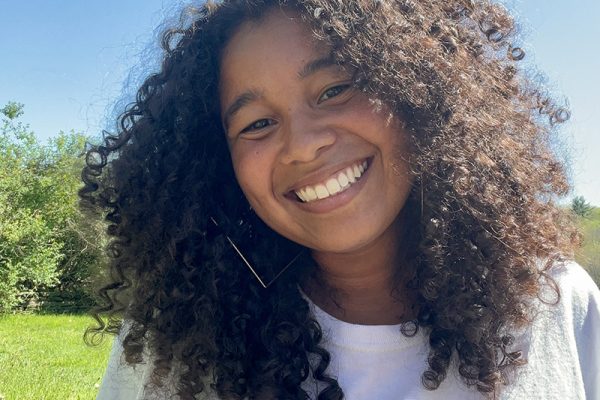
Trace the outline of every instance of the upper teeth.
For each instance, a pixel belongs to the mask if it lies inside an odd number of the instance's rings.
[[[319,199],[324,199],[331,196],[346,190],[362,176],[368,165],[366,159],[365,161],[359,162],[335,174],[323,182],[313,185],[308,185],[300,189],[294,191],[297,196],[304,202],[310,202]]]

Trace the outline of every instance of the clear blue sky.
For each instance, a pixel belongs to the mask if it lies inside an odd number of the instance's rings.
[[[44,139],[55,135],[61,130],[74,130],[96,135],[104,128],[113,126],[109,122],[116,101],[125,97],[123,86],[132,67],[139,73],[156,61],[145,56],[145,50],[152,46],[156,28],[166,16],[173,16],[183,0],[114,0],[92,1],[70,0],[0,0],[0,108],[10,100],[25,103],[25,114],[22,118],[38,136]],[[563,133],[567,146],[571,148],[574,194],[583,196],[594,205],[600,206],[600,131],[597,120],[600,115],[598,96],[600,81],[600,1],[596,0],[505,0],[506,5],[515,12],[521,22],[528,62],[536,64],[549,78],[550,88],[567,97],[574,116]],[[136,85],[129,85],[133,91]]]

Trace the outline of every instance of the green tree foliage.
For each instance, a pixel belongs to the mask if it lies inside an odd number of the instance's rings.
[[[596,207],[592,207],[585,217],[578,217],[578,225],[583,236],[583,240],[582,247],[577,251],[576,258],[581,265],[585,267],[597,284],[600,286],[600,208]]]
[[[19,117],[23,114],[23,110],[24,106],[22,103],[13,102],[11,101],[6,104],[0,111],[4,116],[10,120],[12,120]]]
[[[573,199],[571,205],[571,210],[577,215],[581,217],[586,217],[589,215],[593,208],[585,199],[583,196],[578,196],[574,198]]]
[[[78,133],[60,133],[47,144],[41,144],[29,127],[17,120],[23,113],[23,105],[12,102],[0,110],[4,118],[0,127],[0,312],[7,312],[29,301],[37,300],[45,293],[54,289],[81,289],[89,279],[91,272],[100,259],[100,253],[97,245],[90,245],[82,228],[82,218],[77,206],[77,190],[80,185],[80,173],[83,163],[80,156],[85,149],[86,137]]]

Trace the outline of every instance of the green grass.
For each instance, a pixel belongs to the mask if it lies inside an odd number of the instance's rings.
[[[0,316],[0,400],[48,400],[95,399],[107,362],[112,340],[107,340],[98,347],[88,347],[83,343],[82,336],[85,329],[92,321],[90,317],[79,315],[43,315],[18,314]]]

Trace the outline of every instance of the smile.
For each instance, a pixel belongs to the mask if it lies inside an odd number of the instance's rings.
[[[367,160],[363,160],[345,168],[345,169],[336,173],[322,182],[314,185],[308,185],[299,189],[294,191],[297,197],[304,203],[309,203],[317,200],[321,200],[343,192],[350,188],[354,184],[359,181],[364,172],[368,169],[369,165]]]

